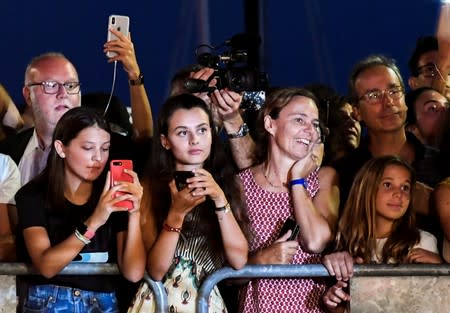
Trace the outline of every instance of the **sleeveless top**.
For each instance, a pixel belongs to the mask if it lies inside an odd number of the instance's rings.
[[[240,312],[249,313],[257,312],[261,313],[286,312],[323,312],[319,305],[320,298],[325,290],[324,280],[320,278],[272,278],[268,279],[252,279],[240,292]],[[280,237],[279,232],[286,219],[294,216],[289,192],[271,192],[263,189],[255,182],[252,170],[248,169],[239,174],[244,190],[247,203],[250,224],[253,234],[253,238],[249,245],[250,253],[267,247]],[[321,263],[321,255],[308,253],[300,245],[293,259],[293,264],[312,264]],[[311,197],[315,196],[319,189],[318,171],[314,171],[307,178],[307,190]]]
[[[222,267],[225,261],[223,253],[218,253],[213,249],[212,245],[205,234],[199,229],[202,222],[200,215],[200,208],[196,207],[191,212],[186,215],[174,255],[172,263],[166,274],[162,280],[166,291],[169,310],[169,313],[194,313],[198,310],[196,302],[199,288],[206,277],[214,271]],[[156,309],[156,304],[152,290],[144,281],[140,286],[128,310],[128,313],[153,313]],[[226,306],[216,285],[211,292],[208,302],[209,304],[209,313],[227,313]],[[191,227],[185,227],[187,222]]]

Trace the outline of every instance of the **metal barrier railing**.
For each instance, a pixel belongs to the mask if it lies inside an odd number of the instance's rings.
[[[220,269],[208,276],[202,284],[200,288],[197,300],[197,313],[208,313],[208,302],[209,296],[212,290],[217,283],[225,279],[234,278],[241,278],[245,279],[258,278],[307,277],[324,277],[329,276],[328,272],[324,266],[320,264],[311,264],[307,265],[248,265],[238,271],[228,267]],[[354,276],[450,276],[450,265],[413,264],[397,266],[398,265],[359,265],[354,267]],[[62,270],[60,274],[65,275],[121,275],[116,264],[94,263],[71,263]],[[167,296],[163,284],[159,281],[153,281],[146,272],[144,279],[154,293],[156,305],[156,309],[155,313],[164,313],[168,312],[168,305]],[[0,275],[35,275],[39,273],[29,264],[20,263],[0,263]]]
[[[328,272],[324,266],[320,264],[311,264],[307,265],[248,265],[239,270],[235,270],[231,268],[227,267],[220,269],[208,276],[202,284],[200,288],[197,300],[197,313],[208,313],[208,301],[211,291],[217,283],[225,279],[234,278],[250,279],[251,278],[266,278],[309,277],[324,277],[329,276]],[[390,265],[382,264],[384,265],[359,265],[354,267],[354,276],[450,276],[450,265],[430,265],[426,264]]]
[[[60,275],[121,275],[121,274],[116,264],[106,263],[78,263],[74,262],[66,266],[60,273]],[[149,275],[145,272],[144,280],[152,290],[155,297],[156,307],[155,313],[168,313],[168,305],[167,296],[163,284],[159,281],[152,280]],[[38,271],[34,267],[29,264],[21,263],[0,263],[0,275],[10,275],[14,276],[21,275],[37,275]]]
[[[59,274],[64,275],[121,275],[116,264],[106,263],[71,263],[64,268]],[[0,275],[35,275],[39,274],[37,270],[30,264],[20,263],[0,263]]]

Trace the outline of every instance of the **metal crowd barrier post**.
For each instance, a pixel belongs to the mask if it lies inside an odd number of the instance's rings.
[[[228,267],[220,269],[207,277],[200,288],[197,300],[197,313],[208,313],[208,301],[211,291],[217,283],[225,279],[232,278],[277,278],[288,277],[324,277],[329,276],[328,272],[322,264],[309,264],[305,265],[248,265],[238,271]],[[378,276],[450,276],[450,266],[447,264],[434,265],[428,264],[411,264],[398,266],[396,265],[384,265],[359,265],[354,267],[354,277],[359,276],[365,276],[369,277]]]
[[[320,264],[306,265],[248,265],[239,270],[235,270],[229,267],[225,267],[216,271],[207,277],[200,287],[197,302],[197,313],[208,313],[208,301],[210,293],[216,284],[222,280],[230,278],[252,278],[297,277],[316,277],[329,276],[328,272],[324,266]]]
[[[164,286],[160,281],[156,281],[152,280],[150,276],[146,273],[145,274],[144,279],[151,289],[155,297],[156,306],[156,310],[155,313],[165,313],[169,312],[168,308],[168,304],[167,295]]]
[[[60,275],[121,275],[116,264],[106,263],[81,263],[73,262],[65,267],[61,272]],[[146,273],[144,278],[145,282],[149,285],[153,292],[155,297],[156,307],[156,313],[167,313],[168,311],[167,296],[163,285],[161,282],[152,280],[148,274]],[[37,275],[38,271],[29,264],[21,263],[0,263],[0,275],[14,276],[21,275]]]

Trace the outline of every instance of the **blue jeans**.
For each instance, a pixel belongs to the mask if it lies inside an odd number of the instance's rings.
[[[89,291],[73,288],[51,285],[38,285],[36,286],[30,286],[28,290],[28,294],[24,304],[23,313],[54,313],[52,312],[65,313],[118,313],[118,306],[116,296],[114,292],[108,293]]]

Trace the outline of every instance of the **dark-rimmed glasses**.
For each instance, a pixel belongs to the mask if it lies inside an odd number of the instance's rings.
[[[28,87],[35,86],[42,86],[44,93],[49,94],[54,94],[58,93],[59,90],[62,85],[68,94],[78,94],[80,91],[80,82],[67,82],[61,83],[54,81],[42,81],[44,82],[36,83],[31,83],[27,84]]]
[[[398,99],[402,97],[404,93],[404,91],[403,87],[399,86],[395,86],[384,90],[376,89],[370,91],[365,94],[359,98],[357,99],[360,100],[364,100],[368,102],[369,103],[375,104],[380,102],[383,98],[383,96],[387,95],[388,96],[392,99]]]

